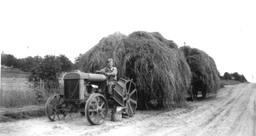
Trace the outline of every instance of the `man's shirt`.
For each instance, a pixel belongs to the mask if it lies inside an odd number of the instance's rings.
[[[110,81],[117,80],[117,68],[115,67],[109,68],[111,67],[106,67],[100,70],[100,71],[105,73],[108,74],[108,80]]]

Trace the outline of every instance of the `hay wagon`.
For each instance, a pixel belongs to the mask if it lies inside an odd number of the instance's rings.
[[[53,121],[63,119],[65,118],[68,113],[79,112],[86,117],[89,123],[93,125],[102,124],[107,116],[109,109],[116,110],[117,105],[118,106],[122,107],[122,114],[126,115],[126,117],[132,117],[135,113],[137,106],[137,92],[136,87],[133,81],[131,80],[120,79],[114,83],[111,87],[108,87],[107,81],[107,77],[103,74],[86,73],[78,71],[74,72],[67,73],[64,77],[64,90],[63,94],[55,94],[49,97],[45,105],[45,112],[49,119],[49,120]]]

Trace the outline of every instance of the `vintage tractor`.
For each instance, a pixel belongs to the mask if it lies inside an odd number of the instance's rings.
[[[49,97],[45,105],[45,112],[48,117],[51,121],[58,119],[64,119],[68,113],[79,112],[86,117],[89,123],[93,125],[102,124],[107,116],[110,107],[114,111],[118,105],[122,110],[122,114],[126,115],[126,117],[132,117],[135,113],[137,106],[137,92],[136,87],[133,81],[131,80],[120,79],[114,83],[111,87],[108,87],[108,83],[107,78],[104,74],[84,73],[84,72],[77,71],[68,73],[64,76],[64,90],[63,94],[54,94],[53,96]],[[108,91],[108,88],[113,89]]]

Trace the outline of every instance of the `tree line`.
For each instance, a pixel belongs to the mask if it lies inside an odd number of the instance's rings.
[[[10,67],[17,68],[23,71],[31,73],[29,79],[31,81],[39,81],[40,79],[46,81],[57,81],[58,77],[61,72],[67,72],[72,70],[76,68],[75,64],[74,64],[64,55],[55,56],[53,55],[47,55],[43,57],[37,56],[31,57],[31,56],[24,58],[17,59],[14,55],[10,54],[6,54],[2,53],[1,56],[1,65],[4,65]]]
[[[30,81],[37,81],[41,79],[41,80],[48,81],[57,81],[58,77],[61,72],[67,72],[72,70],[77,69],[78,65],[81,60],[82,54],[81,54],[75,59],[75,63],[73,63],[64,55],[55,56],[53,55],[47,55],[43,57],[37,56],[32,57],[30,56],[25,58],[17,59],[14,55],[10,54],[6,54],[2,53],[1,56],[1,64],[7,66],[20,69],[21,70],[26,72],[30,72],[31,74],[29,78]],[[236,72],[232,73],[225,72],[223,76],[220,76],[221,79],[230,80],[236,80],[242,82],[247,82],[247,80],[243,75]]]
[[[232,73],[225,72],[223,76],[219,77],[222,79],[227,80],[234,80],[242,82],[247,82],[247,80],[243,74],[240,74],[236,72]]]

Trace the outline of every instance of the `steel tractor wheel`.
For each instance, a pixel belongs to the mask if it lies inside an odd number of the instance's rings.
[[[50,121],[54,121],[56,120],[56,116],[59,120],[65,118],[66,114],[64,110],[64,105],[65,107],[63,96],[59,95],[60,94],[56,94],[52,96],[48,98],[48,99],[45,105],[45,112]]]
[[[107,101],[104,96],[98,93],[94,93],[96,94],[91,94],[87,101],[86,100],[85,111],[85,115],[89,123],[93,125],[98,125],[104,123],[104,121],[107,116],[108,110],[108,106]]]
[[[130,117],[132,117],[135,113],[137,106],[137,92],[135,84],[131,81],[128,81],[126,84],[126,94],[124,98],[125,102],[125,113]]]

